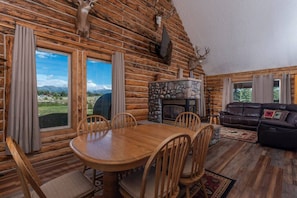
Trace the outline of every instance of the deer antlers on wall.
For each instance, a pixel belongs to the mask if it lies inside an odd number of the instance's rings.
[[[210,51],[211,50],[207,47],[205,48],[205,52],[202,54],[199,53],[200,49],[197,47],[199,46],[195,46],[195,49],[196,57],[191,57],[189,61],[189,70],[191,71],[195,69],[198,65],[201,65],[206,58]]]
[[[89,12],[94,5],[97,0],[68,0],[68,2],[71,2],[77,4],[78,6],[76,18],[76,33],[83,37],[89,38],[90,24],[88,21],[88,16]]]

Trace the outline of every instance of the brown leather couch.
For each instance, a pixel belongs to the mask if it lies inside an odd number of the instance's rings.
[[[220,114],[220,124],[225,126],[237,128],[243,128],[251,130],[257,130],[258,125],[262,114],[262,108],[260,103],[250,103],[235,102],[227,104],[225,111],[221,111]]]
[[[225,126],[239,128],[243,128],[252,130],[256,130],[258,133],[258,141],[261,145],[268,146],[285,149],[297,149],[297,105],[293,104],[264,103],[247,103],[235,102],[227,105],[225,111],[220,112],[220,123]]]

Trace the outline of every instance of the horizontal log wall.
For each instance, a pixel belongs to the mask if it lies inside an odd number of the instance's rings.
[[[274,78],[277,79],[281,79],[282,74],[285,73],[291,74],[291,82],[292,102],[292,104],[295,98],[296,89],[294,81],[295,80],[295,76],[297,73],[297,66],[289,66],[291,67],[286,67],[271,69],[267,69],[254,71],[235,73],[226,74],[222,75],[207,76],[206,79],[206,87],[211,89],[210,93],[211,101],[211,105],[214,114],[218,114],[222,109],[222,103],[223,83],[223,79],[226,78],[231,78],[233,83],[252,81],[253,77],[253,75],[263,75],[272,73]],[[206,101],[208,101],[208,98],[206,98]]]
[[[110,60],[113,53],[117,51],[124,53],[125,57],[125,73],[126,109],[135,116],[137,120],[147,119],[148,109],[148,83],[155,79],[156,74],[160,74],[160,80],[175,79],[179,68],[184,69],[184,77],[189,77],[188,62],[189,58],[195,55],[194,50],[177,13],[163,21],[173,42],[173,48],[171,66],[167,65],[154,53],[150,51],[150,43],[160,43],[162,34],[162,28],[156,30],[154,16],[156,14],[155,9],[152,5],[153,0],[111,0],[107,1],[99,0],[90,12],[89,19],[91,26],[89,39],[79,37],[76,33],[75,26],[75,19],[77,6],[65,0],[0,0],[0,57],[4,57],[8,60],[5,64],[7,69],[0,68],[0,171],[13,167],[14,165],[10,157],[5,155],[4,151],[5,145],[3,141],[10,92],[9,88],[10,83],[13,42],[14,33],[16,24],[28,27],[34,30],[38,46],[49,47],[53,49],[62,49],[72,54],[72,103],[72,128],[67,130],[46,132],[42,132],[42,150],[31,157],[33,161],[38,161],[72,152],[68,145],[71,138],[75,137],[75,125],[85,113],[86,90],[85,63],[86,56]],[[173,6],[166,0],[160,0],[156,8],[164,8],[168,13]],[[194,71],[194,76],[198,77],[204,73],[200,66]]]

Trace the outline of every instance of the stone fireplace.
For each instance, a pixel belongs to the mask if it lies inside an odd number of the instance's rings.
[[[185,111],[189,111],[197,113],[198,111],[198,105],[200,97],[200,92],[201,80],[190,78],[183,78],[181,79],[172,80],[166,81],[156,81],[149,83],[149,111],[148,120],[151,121],[160,123],[174,121],[176,116],[181,112]]]

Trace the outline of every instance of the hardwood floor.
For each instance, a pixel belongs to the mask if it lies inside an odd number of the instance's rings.
[[[277,198],[297,198],[297,152],[271,148],[260,146],[262,145],[223,138],[222,137],[218,143],[210,147],[206,163],[205,165],[207,169],[236,180],[234,185],[227,197],[230,198],[251,198],[249,197],[258,198],[270,197]],[[72,155],[67,155],[54,160],[33,164],[41,178],[44,182],[73,169],[82,169],[82,164],[77,158]],[[0,174],[0,197],[6,198],[11,197],[20,197],[21,191],[15,169]]]
[[[250,197],[261,198],[265,197],[286,198],[297,198],[297,153],[293,151],[288,151],[266,147],[256,144],[222,138],[219,143],[210,148],[205,167],[210,170],[236,180],[235,185],[227,196],[233,198],[242,197],[240,198]]]

